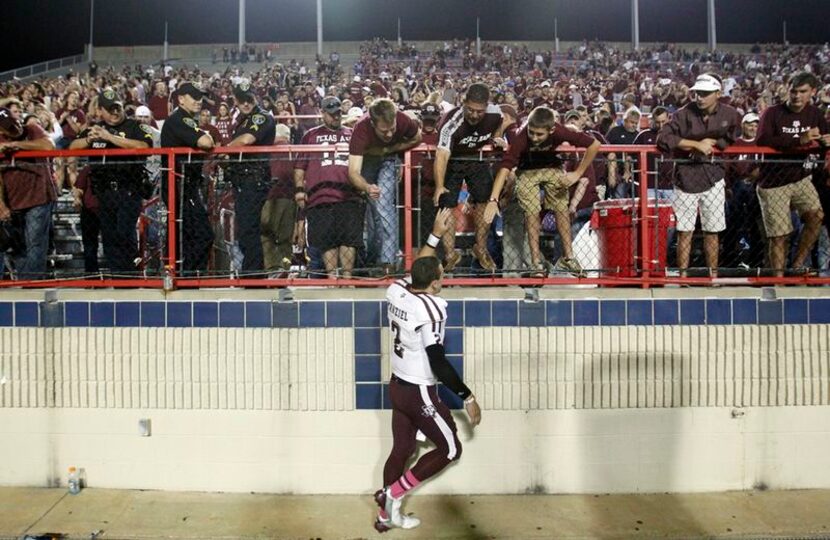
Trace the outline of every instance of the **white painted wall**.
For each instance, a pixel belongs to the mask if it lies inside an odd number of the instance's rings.
[[[485,420],[472,439],[462,420],[463,460],[423,490],[435,493],[579,493],[742,490],[760,484],[775,488],[830,488],[830,325],[726,326],[697,327],[493,328],[465,330],[465,378],[481,399]],[[391,445],[389,411],[354,411],[354,335],[351,329],[289,329],[1,328],[0,371],[6,379],[0,389],[0,485],[61,486],[70,465],[84,468],[90,487],[294,493],[369,493],[379,485],[384,458]],[[152,420],[152,437],[138,437],[138,419]]]
[[[520,493],[531,491],[554,493],[679,492],[747,489],[763,484],[774,489],[830,488],[830,407],[777,407],[739,409],[744,414],[734,419],[730,408],[706,408],[522,411],[488,411],[485,402],[484,419],[472,438],[464,420],[458,418],[464,449],[462,459],[434,481],[424,484],[423,493]],[[370,493],[380,485],[383,462],[391,445],[389,411],[309,412],[275,411],[200,411],[65,409],[0,409],[0,485],[65,486],[65,471],[71,464],[85,469],[88,485],[96,487],[210,491],[295,493]],[[137,423],[142,416],[152,419],[152,436],[139,437]]]

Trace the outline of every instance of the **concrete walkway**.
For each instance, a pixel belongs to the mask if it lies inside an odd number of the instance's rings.
[[[25,488],[0,488],[0,538],[20,538],[25,535],[62,534],[69,538],[132,539],[164,538],[188,539],[272,538],[335,539],[377,538],[436,539],[627,538],[667,537],[672,538],[754,538],[789,537],[830,538],[830,490],[753,492],[671,495],[607,495],[585,496],[568,495],[480,496],[413,496],[405,505],[405,510],[419,516],[423,522],[419,528],[409,531],[394,530],[381,536],[372,529],[374,507],[370,496],[289,496],[258,494],[225,494],[86,489],[76,496],[68,495],[65,489]]]

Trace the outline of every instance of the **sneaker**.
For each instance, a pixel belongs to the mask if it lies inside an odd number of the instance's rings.
[[[460,252],[453,250],[448,256],[447,254],[446,260],[444,266],[444,272],[451,272],[461,260],[462,256]]]
[[[420,525],[420,520],[413,516],[406,515],[401,513],[402,500],[393,498],[390,493],[388,487],[377,491],[374,495],[374,499],[379,508],[378,515],[374,525],[375,529],[379,532],[385,532],[392,528],[412,529]]]
[[[573,258],[560,257],[555,264],[554,267],[556,270],[565,271],[577,275],[581,275],[583,271],[581,266],[577,260]]]
[[[799,265],[801,266],[794,267],[785,271],[785,276],[794,277],[802,277],[817,276],[818,274],[817,270],[816,270],[804,265]]]
[[[476,247],[473,247],[473,254],[476,258],[483,269],[489,272],[494,272],[496,269],[496,264],[492,259],[489,253],[486,249],[480,250]]]
[[[547,276],[547,268],[544,262],[540,262],[533,264],[532,262],[529,277],[534,278],[543,278]]]

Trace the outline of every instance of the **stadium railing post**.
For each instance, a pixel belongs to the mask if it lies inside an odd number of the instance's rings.
[[[168,276],[172,280],[172,284],[175,288],[176,275],[177,253],[177,237],[176,222],[178,218],[176,210],[177,197],[176,164],[176,157],[175,151],[171,150],[167,152],[168,163],[167,194],[168,201],[167,208],[167,219],[168,259],[165,268],[165,282]]]
[[[403,232],[404,244],[404,266],[408,272],[414,259],[413,252],[413,222],[412,217],[413,205],[412,182],[412,150],[410,149],[404,154],[403,175],[404,205],[404,228]]]

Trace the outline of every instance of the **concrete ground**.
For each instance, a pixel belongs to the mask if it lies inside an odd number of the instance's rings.
[[[408,531],[394,530],[381,536],[372,529],[374,505],[370,496],[296,496],[257,494],[228,494],[88,489],[73,497],[63,489],[27,488],[0,488],[0,538],[35,537],[51,533],[60,538],[138,539],[161,538],[188,539],[274,538],[331,539],[381,538],[434,539],[627,538],[830,538],[830,490],[817,490],[713,493],[709,494],[458,496],[412,496],[403,507],[422,519],[421,527]]]

